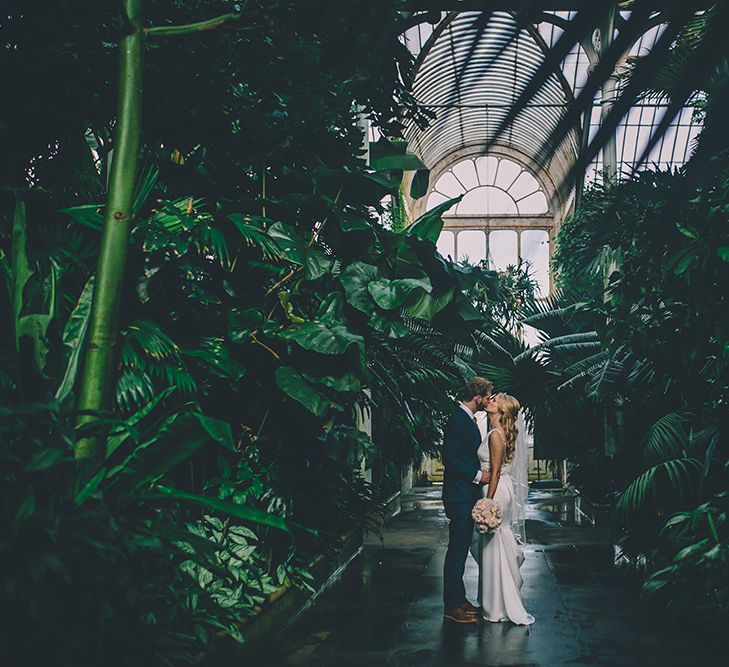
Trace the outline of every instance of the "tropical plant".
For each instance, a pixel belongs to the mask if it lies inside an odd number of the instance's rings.
[[[692,511],[679,512],[668,519],[661,532],[661,539],[653,554],[656,563],[663,566],[651,575],[643,585],[644,594],[668,610],[674,618],[693,619],[705,630],[719,632],[725,627],[729,613],[729,536],[727,532],[727,492],[721,492]]]

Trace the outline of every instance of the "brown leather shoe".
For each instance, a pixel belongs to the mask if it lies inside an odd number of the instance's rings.
[[[465,601],[460,607],[466,613],[470,615],[479,616],[482,612],[482,608],[472,604],[468,601]]]
[[[469,624],[476,623],[477,619],[474,615],[466,613],[461,607],[456,607],[458,608],[444,611],[444,619],[455,623],[464,624]]]

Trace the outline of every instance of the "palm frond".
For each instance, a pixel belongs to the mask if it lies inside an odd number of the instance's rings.
[[[161,226],[169,233],[178,233],[184,230],[189,230],[194,228],[200,220],[200,217],[196,210],[203,205],[205,200],[201,198],[182,197],[174,200],[162,201],[159,207],[153,211],[149,221]]]
[[[222,231],[216,227],[206,224],[199,224],[196,229],[196,233],[199,240],[196,244],[198,251],[203,255],[209,255],[215,258],[222,268],[230,268],[230,254],[228,249],[226,237]]]
[[[664,461],[653,466],[643,472],[632,482],[628,486],[621,495],[616,506],[616,510],[618,517],[624,520],[631,514],[645,510],[649,507],[653,509],[659,509],[658,505],[662,496],[660,486],[667,486],[669,492],[679,499],[686,499],[695,492],[702,469],[702,463],[695,458],[683,457]]]
[[[147,368],[153,379],[157,379],[162,386],[176,388],[181,394],[194,394],[197,390],[197,384],[186,368],[182,364],[174,363],[153,363]]]
[[[674,8],[664,30],[649,53],[638,64],[633,75],[627,85],[623,87],[617,99],[595,135],[573,168],[567,179],[569,183],[575,175],[583,173],[586,168],[592,161],[609,138],[613,136],[621,120],[638,99],[647,82],[652,78],[660,66],[674,41],[695,12],[689,3],[672,3]],[[657,132],[652,136],[663,136]]]
[[[588,396],[595,398],[600,397],[604,392],[606,387],[613,386],[620,381],[625,369],[625,360],[628,354],[623,346],[608,355],[608,358],[598,372],[593,374],[586,387]]]
[[[582,375],[589,372],[593,369],[600,366],[609,359],[609,354],[606,350],[602,350],[594,355],[589,356],[574,363],[564,369],[564,373],[569,376]]]
[[[558,349],[562,352],[574,352],[588,350],[599,349],[600,343],[598,334],[593,331],[563,335],[550,339],[529,348],[515,358],[515,362],[519,361],[526,357],[534,355],[541,350]]]
[[[702,471],[703,477],[707,477],[710,471],[712,464],[715,460],[715,454],[721,438],[721,432],[717,425],[711,424],[695,433],[690,444],[692,452],[699,448],[703,448],[704,458],[703,470]],[[725,461],[725,466],[729,466],[729,461]]]
[[[241,235],[245,243],[249,247],[258,247],[266,260],[284,259],[284,253],[280,246],[269,236],[260,218],[241,214],[228,215],[228,220],[232,223]]]
[[[131,367],[126,367],[122,371],[119,377],[116,388],[116,402],[124,412],[129,412],[135,410],[151,401],[155,394],[155,389],[152,381],[147,373],[137,368]]]
[[[633,363],[627,375],[626,384],[631,387],[637,388],[650,386],[653,382],[656,373],[654,365],[650,360],[643,358],[638,358]]]
[[[481,375],[489,378],[493,384],[496,391],[505,391],[512,392],[517,375],[515,369],[486,363],[474,364],[476,371]]]
[[[562,391],[573,388],[576,386],[582,381],[586,382],[605,365],[605,359],[600,359],[586,368],[560,384],[557,388],[558,391]]]
[[[134,365],[135,356],[130,351],[130,345],[135,345],[147,356],[155,360],[167,359],[179,356],[180,352],[179,348],[157,323],[146,320],[137,320],[126,327],[122,333],[125,342],[122,349],[122,360],[129,365]]]
[[[225,345],[223,338],[210,337],[202,340],[198,348],[183,350],[183,356],[194,359],[196,363],[202,366],[209,372],[220,377],[236,381],[240,380],[246,373],[246,367],[236,360]]]
[[[138,214],[144,204],[154,188],[158,180],[159,174],[159,167],[155,164],[149,164],[140,169],[135,188],[132,210],[134,217]]]
[[[669,104],[659,123],[653,130],[650,139],[644,148],[634,167],[634,171],[641,165],[663,136],[670,125],[696,91],[707,88],[718,63],[717,53],[725,53],[726,23],[729,16],[729,7],[725,2],[715,6],[715,11],[707,17],[707,21],[700,39],[696,43],[696,48],[691,52],[683,70],[676,81]]]
[[[673,412],[665,415],[653,423],[648,430],[641,446],[641,459],[647,464],[675,459],[685,454],[688,437],[686,430],[687,416],[681,413]]]
[[[197,390],[197,384],[185,364],[179,347],[158,324],[145,320],[137,320],[126,327],[122,333],[121,366],[122,370],[117,391],[117,401],[124,411],[140,408],[149,398],[149,386],[154,394],[161,389],[174,388],[182,395],[194,394]],[[135,390],[134,382],[139,384]]]
[[[515,356],[525,351],[525,347],[524,343],[510,333],[502,331],[494,331],[489,333],[479,330],[473,332],[472,336],[479,348],[485,351],[496,352],[498,355],[510,360]],[[514,352],[510,352],[506,347],[508,345],[514,349]]]

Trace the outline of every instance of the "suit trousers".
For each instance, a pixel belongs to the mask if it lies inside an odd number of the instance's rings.
[[[471,514],[473,503],[446,503],[446,515],[449,519],[449,541],[444,564],[444,602],[446,611],[459,606],[466,600],[465,589],[463,578],[466,560],[472,540],[474,524]]]

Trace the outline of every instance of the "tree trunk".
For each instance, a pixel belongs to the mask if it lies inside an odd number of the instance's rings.
[[[119,88],[113,158],[107,196],[103,230],[95,284],[78,408],[80,415],[77,428],[109,413],[115,376],[121,296],[132,218],[132,208],[141,139],[141,108],[144,38],[144,31],[141,18],[142,0],[122,0],[125,31],[119,43]],[[73,447],[76,459],[94,459],[102,454],[103,438],[97,434],[79,438]]]

